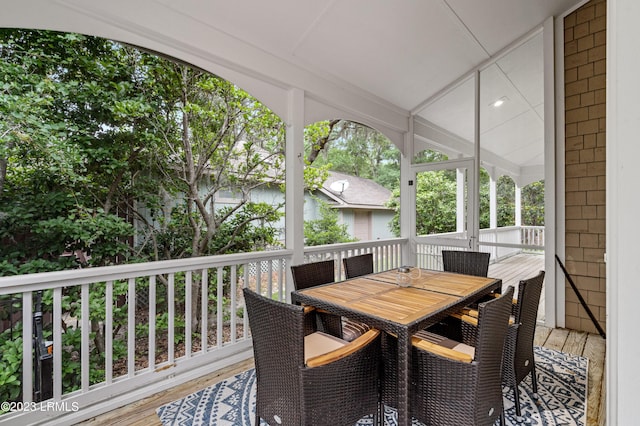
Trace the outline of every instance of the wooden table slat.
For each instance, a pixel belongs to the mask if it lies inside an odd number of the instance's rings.
[[[462,296],[467,295],[484,287],[489,283],[496,280],[492,278],[478,277],[453,273],[412,268],[411,272],[406,273],[409,278],[409,286],[453,295]],[[396,284],[398,274],[397,270],[391,270],[369,275],[366,277],[371,279]]]

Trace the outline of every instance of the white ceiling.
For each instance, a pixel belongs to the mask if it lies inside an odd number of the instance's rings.
[[[80,31],[99,32],[97,23],[108,23],[114,30],[101,32],[132,42],[142,33],[176,49],[190,48],[194,54],[220,59],[223,66],[240,65],[236,68],[251,76],[266,77],[302,88],[320,100],[341,97],[340,90],[322,90],[323,86],[310,84],[312,75],[397,113],[395,128],[410,111],[469,141],[473,134],[472,85],[463,84],[435,99],[431,98],[517,40],[535,30],[549,17],[562,14],[580,0],[207,0],[52,0],[22,0],[3,5],[0,26],[32,26],[38,28],[65,29],[73,19],[85,19],[85,26],[71,26]],[[482,72],[482,140],[484,147],[522,166],[539,164],[542,159],[542,37],[532,37],[518,50],[504,57]],[[488,103],[504,95],[510,100],[500,109],[489,110]],[[373,108],[365,113],[373,117],[377,111]]]
[[[223,32],[274,55],[320,74],[330,75],[362,89],[407,110],[411,110],[488,58],[541,24],[546,18],[563,12],[578,1],[576,0],[326,0],[273,0],[267,1],[245,0],[180,0],[154,0],[175,12]]]

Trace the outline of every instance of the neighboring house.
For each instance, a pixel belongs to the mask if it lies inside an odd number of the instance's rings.
[[[322,188],[315,192],[314,196],[326,202],[339,211],[339,223],[346,224],[348,233],[353,237],[361,241],[382,239],[394,237],[389,225],[394,215],[394,211],[386,205],[392,195],[391,191],[371,180],[338,172],[329,172],[329,176]],[[308,192],[305,196],[305,207],[304,216],[305,220],[313,220],[319,218],[319,208],[317,202]]]
[[[312,193],[305,189],[304,221],[313,220],[320,218],[318,198],[338,210],[338,220],[340,224],[346,224],[349,235],[360,241],[374,240],[394,237],[389,225],[394,215],[394,210],[386,206],[392,195],[391,191],[371,180],[337,172],[330,172],[322,188]],[[252,202],[262,202],[273,205],[284,205],[284,195],[277,184],[263,186],[253,190],[249,197]],[[230,191],[219,191],[214,197],[214,204],[216,208],[235,205],[241,201],[241,195]],[[284,217],[274,226],[279,230],[278,241],[285,242],[285,221]],[[165,214],[169,215],[169,210],[175,205],[176,201],[167,199],[165,203]],[[150,213],[144,209],[140,209],[147,220],[151,221]]]
[[[305,189],[304,221],[313,220],[320,218],[320,210],[317,199],[321,200],[338,210],[338,220],[340,224],[346,224],[349,235],[360,241],[383,239],[394,237],[389,225],[394,215],[394,211],[385,205],[392,197],[391,191],[371,180],[337,172],[329,172],[329,176],[322,188],[312,193]],[[263,202],[275,205],[284,203],[284,195],[276,185],[255,189],[250,196],[252,202]],[[285,236],[285,221],[283,217],[275,227],[281,232],[277,239],[284,242]],[[224,205],[224,199],[216,197],[216,206]],[[239,200],[228,199],[229,202],[236,202]]]

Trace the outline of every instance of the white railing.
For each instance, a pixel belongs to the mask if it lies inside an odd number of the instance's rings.
[[[408,239],[404,238],[394,238],[389,239],[361,242],[304,247],[305,263],[324,260],[333,259],[336,261],[336,275],[337,279],[344,279],[343,262],[344,258],[367,253],[373,254],[375,272],[399,267],[403,265],[402,252],[403,246],[407,243]]]
[[[520,236],[520,227],[516,226],[510,226],[488,229],[484,229],[480,230],[480,236],[479,241],[481,251],[490,252],[492,261],[496,261],[514,255],[522,251],[522,248],[512,246],[522,244]]]
[[[21,373],[21,402],[2,407],[7,413],[0,416],[0,424],[31,424],[56,419],[63,423],[70,424],[131,402],[137,398],[168,388],[248,358],[252,355],[247,318],[244,314],[241,289],[247,286],[279,300],[286,299],[285,265],[290,262],[292,250],[273,251],[186,259],[25,275],[0,278],[0,296],[18,299],[22,309],[21,331],[15,338],[21,338],[23,355]],[[42,404],[33,400],[34,383],[33,330],[32,320],[35,294],[42,290],[50,306],[52,322],[50,339],[53,343],[53,396]]]
[[[544,250],[545,240],[544,226],[520,226],[521,238],[521,243],[525,245],[534,246],[539,246],[541,250]]]
[[[488,229],[481,229],[479,239],[480,251],[491,253],[491,262],[495,262],[523,251],[544,251],[544,226],[511,226]],[[418,238],[416,246],[417,266],[429,269],[442,270],[442,250],[464,250],[468,248],[461,244],[451,244],[452,240],[464,238],[464,233],[443,233]]]

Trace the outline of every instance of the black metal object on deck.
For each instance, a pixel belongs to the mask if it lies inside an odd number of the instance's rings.
[[[576,286],[568,272],[560,259],[556,253],[555,257],[571,286],[578,298],[581,304],[589,316],[591,320],[601,336],[606,340],[606,334],[586,303],[584,299],[579,291]]]
[[[34,402],[40,402],[49,399],[53,397],[53,384],[52,380],[53,360],[53,356],[50,352],[51,344],[45,341],[43,333],[42,291],[37,291],[36,298],[35,308],[33,316],[34,332],[35,360]]]

